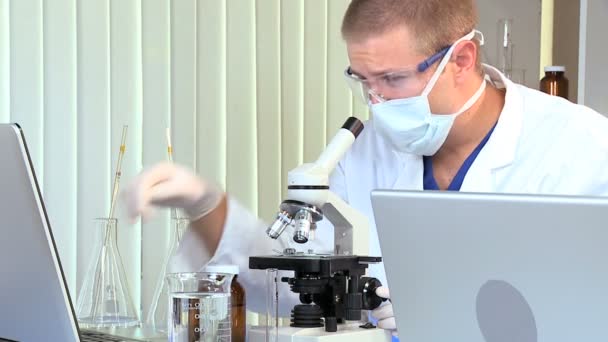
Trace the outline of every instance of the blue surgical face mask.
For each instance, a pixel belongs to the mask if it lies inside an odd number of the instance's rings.
[[[456,45],[463,41],[473,39],[478,31],[474,31],[455,42],[446,54],[432,77],[420,96],[382,102],[370,105],[373,115],[374,127],[395,151],[424,156],[432,156],[438,151],[445,141],[454,122],[456,117],[470,109],[479,99],[485,90],[486,84],[484,79],[477,91],[462,107],[458,112],[451,114],[437,115],[431,113],[428,96],[450,59]]]

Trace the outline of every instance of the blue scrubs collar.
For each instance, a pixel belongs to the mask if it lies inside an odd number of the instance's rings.
[[[458,171],[456,175],[448,187],[447,191],[460,191],[462,185],[465,177],[468,171],[480,152],[488,141],[496,126],[496,123],[484,138],[464,162]],[[440,190],[438,185],[434,177],[433,172],[432,157],[425,157],[423,159],[424,168],[423,181],[423,190]]]

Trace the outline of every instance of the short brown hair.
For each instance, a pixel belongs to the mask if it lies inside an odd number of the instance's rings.
[[[478,15],[475,0],[352,0],[345,14],[342,25],[342,36],[346,41],[361,40],[376,36],[404,25],[415,38],[418,52],[425,55],[431,55],[450,45],[463,36],[471,32],[478,24]]]

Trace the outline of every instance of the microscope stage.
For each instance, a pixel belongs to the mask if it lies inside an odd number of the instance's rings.
[[[321,255],[315,255],[305,254],[299,255],[294,255],[258,256],[249,258],[249,269],[266,269],[289,270],[305,273],[316,273],[331,274],[338,271],[361,269],[366,269],[368,264],[380,263],[382,261],[381,257],[357,256]]]

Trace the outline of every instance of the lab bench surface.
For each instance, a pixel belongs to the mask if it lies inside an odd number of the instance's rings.
[[[87,329],[92,331],[104,333],[126,338],[140,340],[138,341],[159,342],[161,341],[166,342],[167,340],[167,336],[162,334],[157,333],[153,330],[149,328],[144,328],[139,327],[135,328],[109,328]]]

